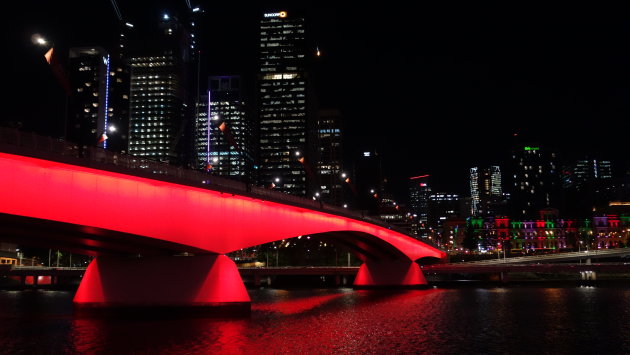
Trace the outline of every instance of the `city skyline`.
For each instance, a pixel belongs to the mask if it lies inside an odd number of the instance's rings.
[[[344,117],[345,161],[356,158],[361,151],[375,149],[382,154],[385,174],[393,181],[404,182],[407,177],[430,172],[436,190],[466,192],[468,170],[474,166],[507,161],[514,136],[539,142],[574,161],[588,154],[613,161],[613,174],[617,175],[627,170],[627,150],[623,145],[623,118],[628,111],[630,76],[624,66],[630,57],[619,41],[628,31],[623,21],[606,23],[601,15],[613,14],[613,9],[598,8],[590,15],[595,24],[590,35],[571,16],[555,17],[560,8],[549,8],[549,15],[536,15],[530,23],[528,10],[518,15],[504,9],[467,7],[452,10],[436,7],[426,7],[410,14],[402,7],[392,15],[376,7],[305,3],[292,10],[305,13],[312,27],[321,55],[317,73],[318,94],[322,105],[340,108]],[[11,79],[17,85],[15,92],[25,92],[26,83],[19,83],[22,74],[36,86],[42,97],[41,106],[24,114],[40,117],[45,113],[52,115],[63,108],[53,100],[62,96],[52,77],[43,75],[46,68],[39,58],[31,58],[35,51],[29,40],[33,32],[48,34],[56,46],[104,45],[105,40],[115,41],[118,22],[110,2],[103,1],[89,6],[73,2],[65,8],[44,4],[41,12],[32,13],[20,8],[10,44],[15,46]],[[282,9],[282,5],[270,4],[237,11],[237,5],[200,4],[205,12],[205,35],[211,44],[201,53],[206,74],[231,73],[250,75],[256,71],[257,19],[263,11]],[[163,11],[181,11],[185,2],[159,2],[143,7],[120,1],[119,5],[124,19],[138,23],[156,21]],[[511,15],[506,18],[492,20],[483,25],[476,25],[475,17],[486,20],[500,9]],[[18,114],[25,99],[14,93],[17,108],[9,108],[10,117]],[[227,24],[231,24],[241,31],[219,31]],[[91,18],[89,11],[101,11],[100,19]],[[576,14],[586,14],[586,8],[572,8]],[[599,123],[580,123],[585,119]]]

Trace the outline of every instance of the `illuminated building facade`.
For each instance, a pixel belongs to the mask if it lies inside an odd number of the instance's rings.
[[[139,34],[138,43],[135,47],[136,51],[129,59],[131,70],[131,85],[129,153],[144,158],[170,162],[183,162],[182,136],[184,136],[188,103],[187,77],[190,55],[189,34],[176,18],[164,15],[157,32]]]
[[[287,193],[306,196],[307,190],[307,173],[304,164],[316,165],[308,154],[307,144],[309,124],[307,114],[307,88],[305,34],[305,18],[283,12],[265,13],[260,21],[260,41],[259,54],[260,62],[258,99],[259,103],[259,133],[260,137],[259,154],[260,160],[259,179],[261,183]]]
[[[556,165],[556,158],[554,153],[547,152],[539,146],[525,146],[519,148],[514,151],[512,157],[513,166],[512,170],[513,174],[513,190],[511,196],[511,204],[514,209],[515,215],[519,216],[528,217],[535,216],[539,210],[553,206],[559,202],[558,197],[560,181]]]
[[[250,117],[247,114],[243,97],[242,80],[241,76],[211,76],[209,80],[209,91],[197,105],[197,118],[195,127],[195,143],[198,167],[217,175],[234,178],[251,182],[253,165],[253,129]],[[211,106],[208,111],[208,102]]]
[[[194,140],[195,168],[197,169],[211,172],[214,167],[210,154],[211,146],[207,143],[212,140],[210,138],[216,129],[213,127],[214,123],[210,122],[208,113],[209,101],[207,93],[206,95],[200,95],[199,99],[195,104],[195,129]]]
[[[343,179],[341,178],[342,168],[342,144],[341,115],[340,111],[335,109],[318,110],[317,123],[317,150],[318,148],[317,170],[320,186],[320,193],[323,201],[331,204],[342,205],[343,185],[342,187]]]
[[[470,226],[476,239],[480,250],[501,250],[506,249],[507,253],[516,254],[525,254],[537,251],[547,251],[565,249],[588,249],[593,250],[623,247],[627,245],[630,235],[630,215],[615,215],[611,214],[579,219],[567,219],[541,214],[537,219],[513,219],[506,217],[473,217],[469,219]]]
[[[470,190],[472,202],[472,214],[477,216],[482,215],[492,215],[496,213],[496,207],[501,201],[503,196],[502,189],[500,166],[489,166],[491,167],[484,168],[474,167],[470,169]]]

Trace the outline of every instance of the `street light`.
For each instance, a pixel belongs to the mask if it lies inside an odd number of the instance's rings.
[[[31,36],[31,39],[33,43],[41,46],[46,46],[48,45],[48,41],[39,34],[35,34]]]

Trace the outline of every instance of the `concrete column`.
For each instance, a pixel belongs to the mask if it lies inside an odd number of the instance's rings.
[[[360,268],[355,279],[354,288],[376,288],[417,287],[427,285],[427,282],[418,264],[410,260],[388,260],[379,261],[367,260]]]
[[[144,308],[148,307],[185,308],[201,311],[223,309],[239,314],[250,310],[250,299],[234,262],[224,255],[200,255],[198,256],[166,256],[144,257],[97,257],[89,265],[73,300],[74,304],[82,309],[125,308]]]

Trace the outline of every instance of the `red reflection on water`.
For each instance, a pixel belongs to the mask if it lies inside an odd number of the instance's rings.
[[[334,299],[344,296],[346,293],[336,293],[338,294],[322,295],[302,298],[293,300],[283,301],[267,304],[252,304],[252,310],[259,311],[263,311],[278,312],[284,314],[295,314],[305,312],[320,306]]]
[[[79,353],[86,353],[93,352],[97,349],[101,349],[108,340],[107,337],[103,336],[103,331],[107,326],[101,321],[93,319],[87,319],[77,318],[74,319],[69,338],[68,348],[72,349]]]

